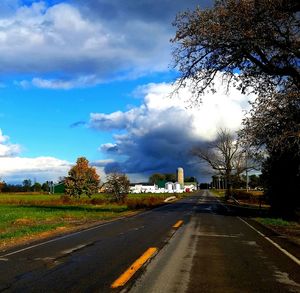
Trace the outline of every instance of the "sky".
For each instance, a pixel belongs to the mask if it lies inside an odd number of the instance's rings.
[[[178,167],[183,167],[186,175],[197,177],[200,182],[207,181],[211,174],[190,154],[193,147],[214,139],[219,128],[225,127],[233,131],[239,129],[245,111],[249,108],[248,100],[252,97],[243,95],[233,88],[227,93],[220,73],[216,78],[216,94],[208,93],[202,97],[203,103],[196,107],[187,107],[192,94],[189,87],[180,90],[177,95],[172,95],[178,74],[172,60],[170,39],[174,36],[175,30],[172,24],[178,12],[197,7],[207,8],[212,4],[207,0],[163,0],[159,1],[145,0],[80,0],[50,1],[0,0],[0,179],[10,183],[20,183],[25,179],[41,182],[48,180],[57,181],[59,177],[65,176],[78,157],[85,156],[97,170],[105,182],[105,173],[119,171],[126,173],[132,181],[145,181],[153,172],[174,173]]]

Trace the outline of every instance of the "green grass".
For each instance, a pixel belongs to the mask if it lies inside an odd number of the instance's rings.
[[[218,197],[225,197],[225,190],[221,189],[210,189],[210,193],[211,192]]]
[[[90,198],[83,196],[79,199],[66,197],[59,194],[52,195],[46,194],[0,194],[0,242],[6,240],[13,239],[17,239],[24,236],[28,236],[54,230],[60,227],[73,227],[82,224],[96,221],[107,220],[122,216],[131,211],[138,209],[152,208],[162,203],[164,199],[175,194],[163,193],[165,194],[151,194],[147,193],[137,194],[128,194],[127,203],[121,204],[111,203],[107,194],[98,194],[94,195]],[[180,198],[191,194],[177,194]]]
[[[287,221],[280,218],[256,218],[257,221],[265,225],[270,226],[284,227],[293,226],[297,226],[297,222]]]
[[[39,225],[23,227],[18,229],[12,229],[0,234],[0,240],[10,239],[13,238],[17,238],[25,236],[29,236],[35,234],[52,230],[60,226],[63,226],[60,224],[39,224]]]
[[[5,239],[18,237],[52,230],[56,228],[85,223],[90,221],[107,220],[123,214],[128,211],[127,205],[114,205],[92,206],[32,206],[0,205],[0,239]]]

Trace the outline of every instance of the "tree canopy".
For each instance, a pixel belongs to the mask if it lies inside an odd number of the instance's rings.
[[[129,191],[130,187],[130,182],[128,178],[125,174],[115,172],[107,175],[107,181],[105,184],[106,191],[111,194],[112,194],[113,198],[113,200],[119,202],[123,202],[125,199]]]
[[[246,117],[243,122],[243,128],[240,134],[244,141],[250,142],[258,147],[266,147],[268,152],[290,150],[300,157],[300,95],[298,91],[291,91],[293,92],[277,93],[273,93],[267,98],[258,97],[252,104],[252,108]]]
[[[187,80],[191,80],[199,93],[203,92],[207,87],[212,86],[214,78],[218,72],[222,72],[227,79],[228,83],[233,82],[242,91],[249,89],[253,90],[263,96],[275,88],[284,88],[288,85],[295,85],[299,90],[300,80],[299,64],[300,50],[299,28],[300,29],[299,17],[300,3],[295,0],[220,0],[215,2],[214,8],[203,10],[198,8],[193,11],[184,12],[179,14],[174,23],[177,30],[176,34],[172,41],[176,46],[173,53],[175,64],[181,73],[180,85],[184,85]]]
[[[65,193],[72,196],[79,197],[83,195],[91,196],[93,193],[97,193],[100,181],[100,177],[97,173],[95,168],[89,166],[89,161],[85,157],[81,157],[77,159],[76,165],[73,166],[68,173],[68,176],[66,177],[64,182],[66,187],[65,189]]]

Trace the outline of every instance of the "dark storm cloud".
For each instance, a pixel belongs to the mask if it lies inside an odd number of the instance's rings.
[[[159,22],[164,24],[170,26],[177,13],[189,9],[193,9],[197,6],[205,8],[211,6],[212,1],[208,0],[196,1],[198,0],[162,0],[158,1],[148,0],[138,0],[140,1],[132,0],[96,0],[92,1],[76,0],[75,4],[78,3],[89,16],[100,17],[110,22],[111,21],[129,19],[141,20],[148,23],[155,22]]]
[[[215,139],[220,127],[235,131],[240,127],[243,116],[243,107],[249,107],[248,101],[250,97],[242,94],[230,86],[228,94],[221,73],[215,79],[217,94],[207,93],[203,98],[203,103],[199,108],[187,109],[184,100],[189,100],[192,94],[187,88],[179,90],[178,97],[174,96],[171,102],[169,95],[175,88],[169,84],[163,83],[144,86],[141,90],[144,94],[144,101],[140,106],[125,112],[118,111],[109,114],[101,113],[94,113],[90,115],[89,127],[101,131],[118,132],[114,136],[114,142],[104,144],[98,149],[114,161],[105,165],[105,172],[117,169],[129,174],[142,174],[147,175],[158,172],[165,173],[173,173],[179,166],[184,168],[186,175],[196,177],[202,180],[209,177],[207,167],[201,163],[191,152],[193,148],[201,146]]]

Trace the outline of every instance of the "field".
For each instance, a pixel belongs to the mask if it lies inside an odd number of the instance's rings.
[[[35,236],[49,236],[53,234],[57,234],[74,229],[79,226],[108,220],[127,215],[134,214],[138,210],[154,207],[163,203],[164,199],[170,196],[170,194],[130,194],[124,203],[113,203],[108,195],[102,194],[95,195],[90,198],[86,197],[82,197],[78,199],[62,195],[34,194],[0,194],[0,248],[4,247],[17,239],[30,239]],[[181,197],[186,195],[180,194]]]

